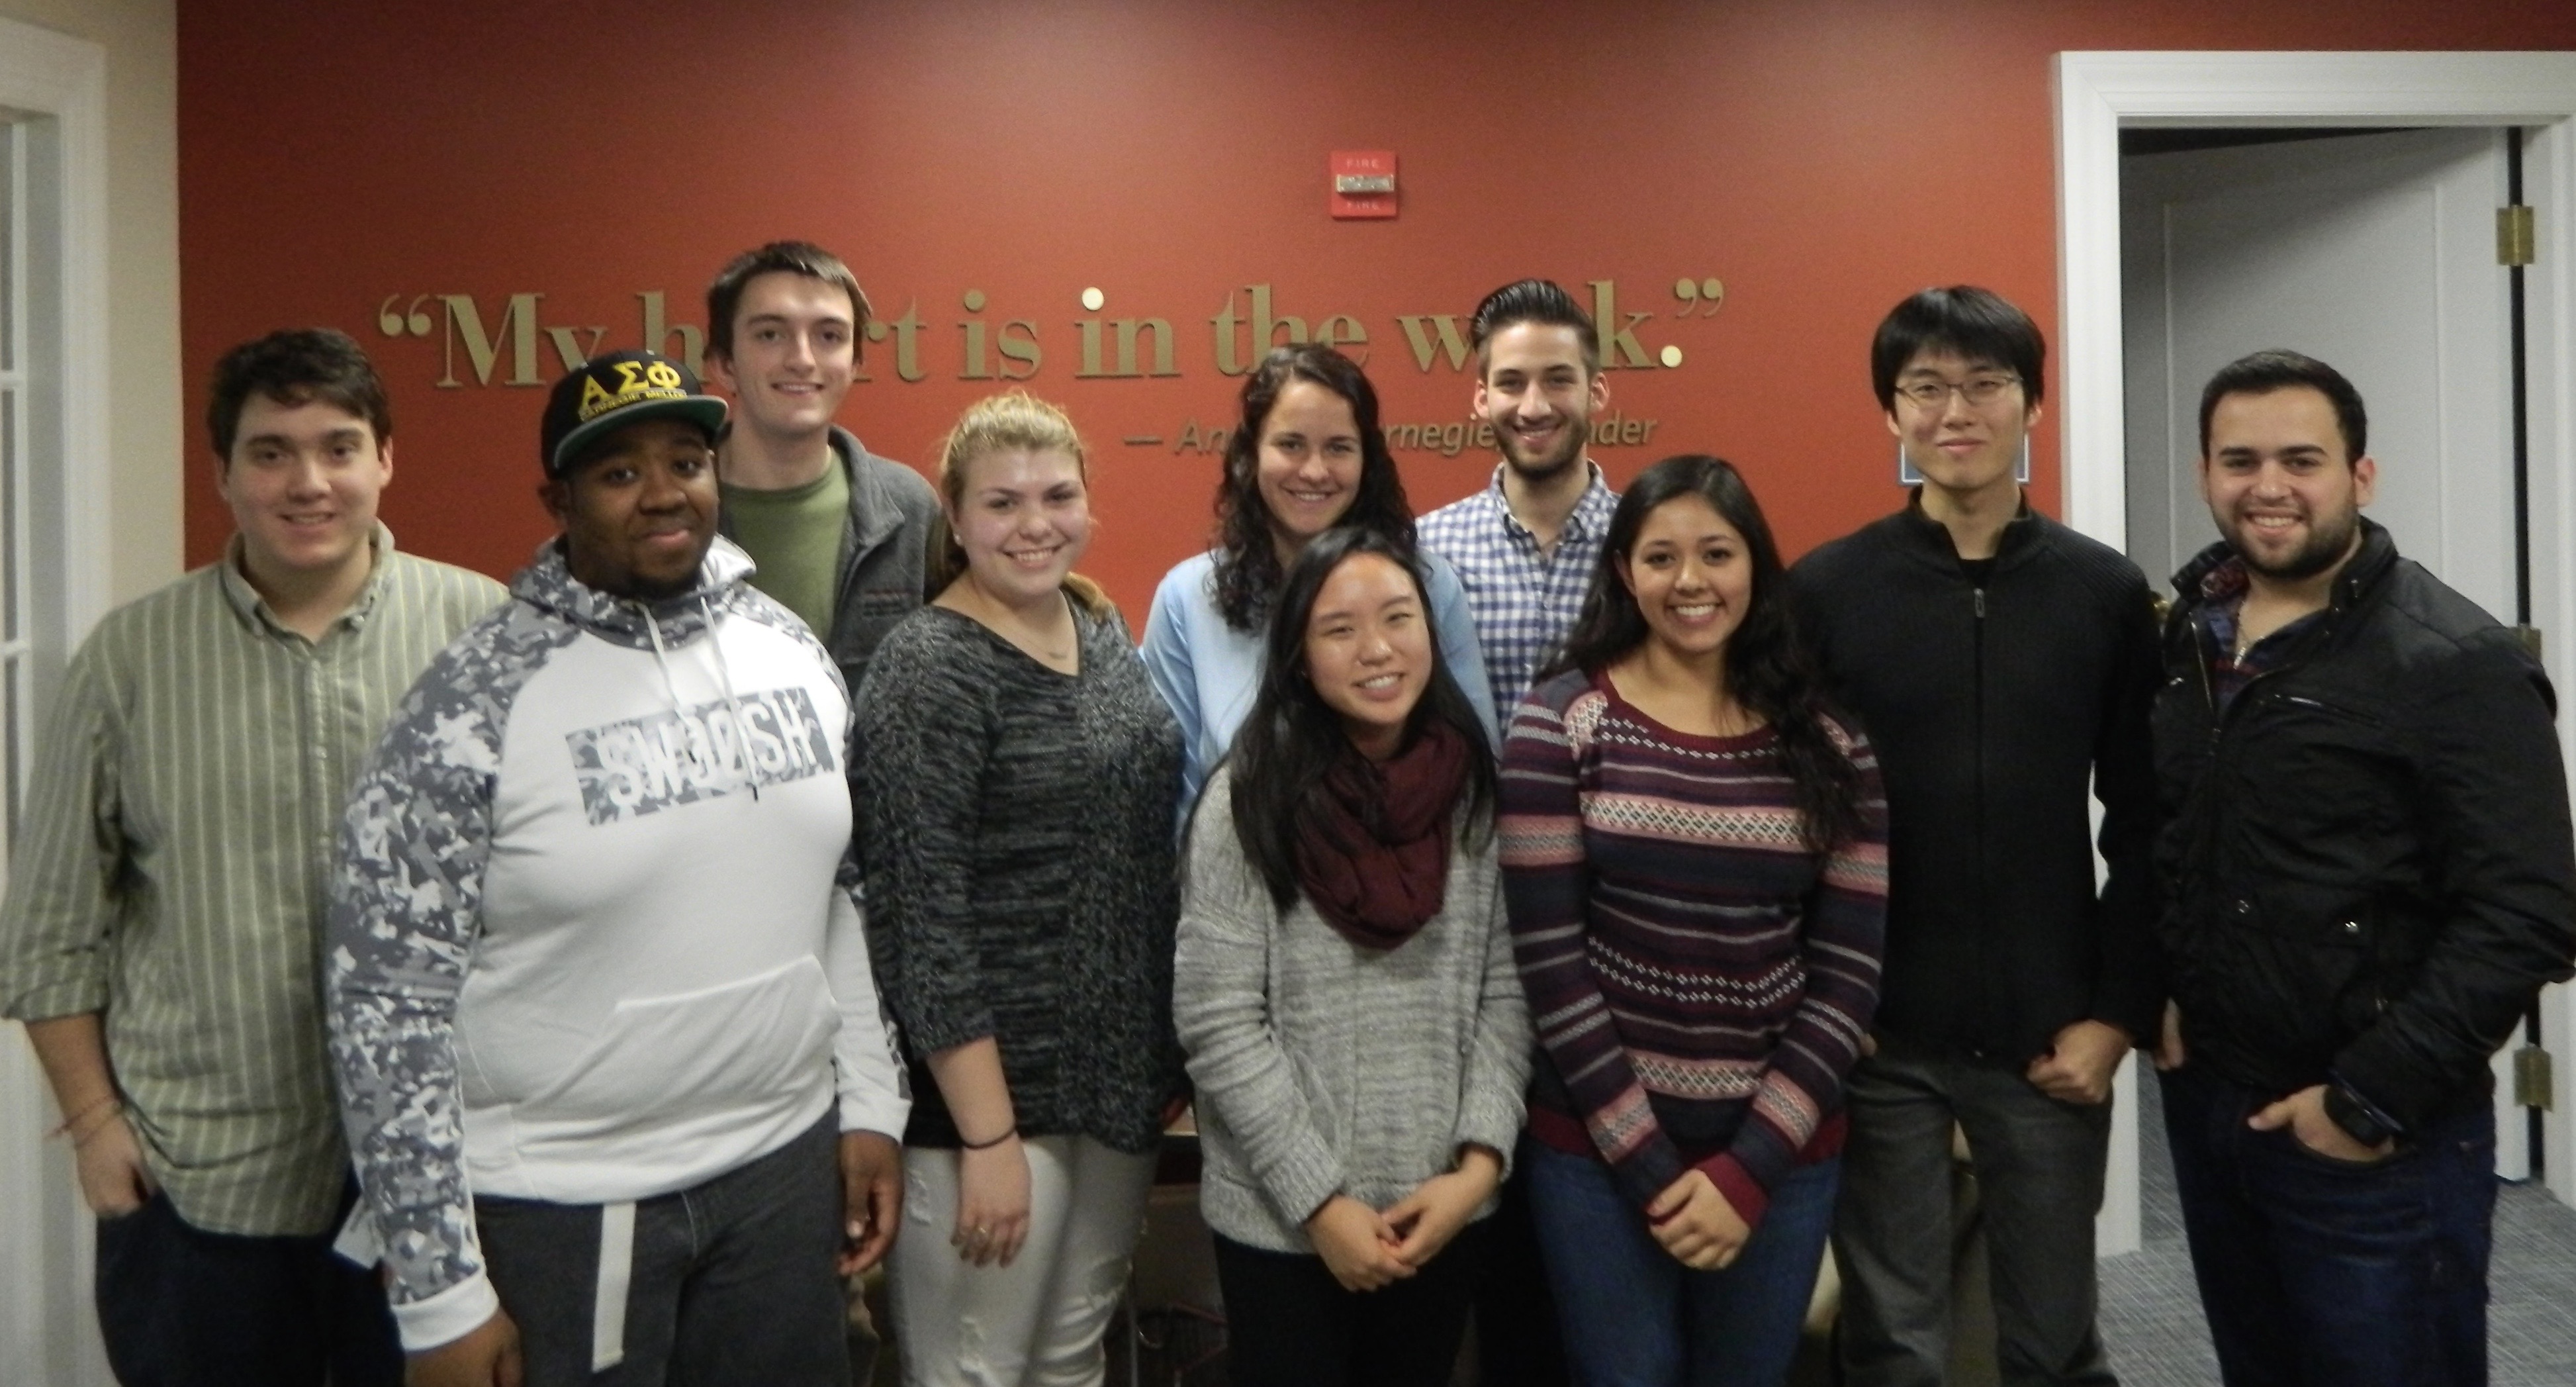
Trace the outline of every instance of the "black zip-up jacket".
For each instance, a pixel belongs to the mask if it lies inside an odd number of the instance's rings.
[[[2018,1065],[2050,1049],[2059,1030],[2081,1019],[2103,1020],[2144,1041],[2153,1036],[2162,997],[2154,972],[2151,856],[2156,810],[2147,720],[2158,680],[2153,606],[2143,574],[2118,552],[2028,510],[2007,525],[1982,586],[1962,569],[1948,531],[1921,512],[1919,496],[1904,510],[1811,552],[1790,574],[1798,621],[1844,706],[1860,718],[1879,756],[1890,810],[1890,883],[1886,953],[1877,1028],[1891,1037]],[[2087,793],[2105,808],[2099,842],[2110,873],[2097,894]]]
[[[2216,707],[2201,627],[2203,579],[2232,554],[2217,544],[2182,569],[2164,634],[2167,678],[2156,708],[2156,751],[2165,814],[2157,861],[2169,894],[2160,934],[2190,1060],[2260,1092],[2283,1095],[2333,1079],[2406,1128],[2490,1101],[2489,1055],[2509,1037],[2541,984],[2567,978],[2576,948],[2576,857],[2550,684],[2510,631],[2414,562],[2400,558],[2386,530],[2365,520],[2363,545],[2335,579],[2328,609],[2285,652],[2286,664],[2249,682],[2222,712]]]

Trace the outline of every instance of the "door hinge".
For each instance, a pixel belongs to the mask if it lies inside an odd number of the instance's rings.
[[[2533,207],[2526,205],[2500,207],[2497,212],[2497,252],[2499,264],[2506,267],[2528,266],[2534,263],[2536,256],[2536,232]]]
[[[2551,1057],[2548,1051],[2538,1046],[2527,1045],[2515,1052],[2513,1063],[2514,1099],[2517,1106],[2532,1107],[2547,1111],[2554,1110],[2554,1086]]]
[[[2543,645],[2543,633],[2539,627],[2528,625],[2517,625],[2511,629],[2521,644],[2535,660],[2545,660]]]

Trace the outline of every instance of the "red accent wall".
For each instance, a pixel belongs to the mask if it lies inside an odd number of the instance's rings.
[[[2023,303],[2054,336],[2056,266],[2049,58],[2065,49],[2532,49],[2576,46],[2576,5],[2443,5],[2408,0],[2151,0],[2099,5],[2040,0],[1636,0],[1615,6],[1530,3],[1211,5],[1199,0],[764,0],[743,4],[457,0],[438,6],[192,0],[179,10],[183,337],[191,401],[226,346],[277,326],[331,323],[366,343],[395,392],[399,469],[384,510],[408,549],[506,574],[550,531],[533,495],[540,388],[505,381],[562,372],[552,326],[577,350],[638,343],[644,291],[664,292],[671,322],[701,322],[705,281],[732,252],[777,236],[813,238],[849,258],[885,319],[917,306],[919,382],[897,380],[894,339],[873,343],[842,420],[877,450],[932,471],[935,442],[965,403],[1001,382],[960,380],[965,320],[1034,322],[1045,360],[1028,388],[1067,405],[1091,442],[1099,536],[1087,565],[1138,619],[1156,578],[1206,539],[1215,457],[1171,449],[1185,421],[1224,426],[1239,383],[1218,373],[1210,317],[1267,283],[1277,314],[1358,319],[1390,423],[1463,420],[1472,379],[1439,357],[1421,370],[1396,315],[1466,314],[1486,289],[1526,274],[1611,283],[1644,353],[1682,347],[1680,367],[1617,370],[1612,408],[1657,423],[1647,442],[1596,450],[1618,480],[1671,451],[1717,451],[1743,464],[1792,554],[1893,506],[1893,445],[1866,384],[1867,335],[1894,301],[1927,283],[1982,282]],[[1176,378],[1080,380],[1079,319],[1169,319]],[[1332,149],[1393,149],[1400,159],[1401,216],[1381,223],[1330,220],[1325,159]],[[485,385],[444,295],[469,295],[488,333],[514,294],[538,293],[532,366],[498,340]],[[1491,453],[1401,450],[1410,496],[1423,511],[1482,484]],[[188,561],[211,559],[228,527],[201,434],[188,461]],[[2037,502],[2057,503],[2056,429],[2036,434]],[[1724,281],[1718,312],[1675,296],[1682,277]]]

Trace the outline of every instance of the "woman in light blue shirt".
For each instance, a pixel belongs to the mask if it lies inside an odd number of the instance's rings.
[[[1348,525],[1379,533],[1416,558],[1442,660],[1474,709],[1491,747],[1499,745],[1498,723],[1466,593],[1452,566],[1435,554],[1415,549],[1413,514],[1380,426],[1376,393],[1356,363],[1329,346],[1301,344],[1274,349],[1245,381],[1239,423],[1229,438],[1217,496],[1218,547],[1175,566],[1157,588],[1141,648],[1151,678],[1181,724],[1186,752],[1181,814],[1185,820],[1215,764],[1222,759],[1250,707],[1264,668],[1263,629],[1286,569],[1311,540],[1335,526]]]

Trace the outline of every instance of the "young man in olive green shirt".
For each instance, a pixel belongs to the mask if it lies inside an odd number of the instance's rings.
[[[375,1277],[329,1252],[330,1234],[349,1199],[349,1161],[328,1080],[316,974],[334,837],[349,785],[407,687],[439,650],[505,595],[492,579],[396,552],[376,508],[392,472],[391,420],[381,383],[355,342],[336,331],[277,332],[233,350],[217,367],[209,416],[218,488],[237,524],[223,559],[108,615],[80,647],[54,700],[27,795],[27,828],[0,916],[0,1014],[23,1020],[63,1111],[83,1194],[98,1220],[97,1302],[110,1363],[123,1382],[394,1384],[403,1376],[391,1320]]]
[[[723,532],[750,553],[758,569],[751,582],[805,620],[831,652],[854,696],[876,643],[924,600],[925,547],[935,504],[929,485],[911,469],[872,453],[834,421],[858,370],[860,336],[868,327],[868,300],[844,262],[809,242],[780,241],[746,252],[727,265],[708,289],[708,377],[735,400],[731,426],[719,447]]]

